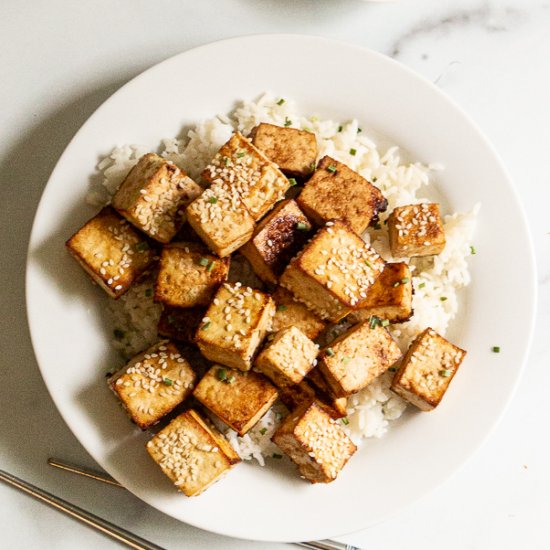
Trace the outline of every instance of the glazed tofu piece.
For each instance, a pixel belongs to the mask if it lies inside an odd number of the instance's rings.
[[[421,204],[396,207],[388,218],[388,228],[391,252],[394,257],[408,257],[437,255],[443,251],[446,242],[439,204],[433,203],[421,203]]]
[[[184,308],[177,308],[164,305],[159,321],[157,329],[160,336],[191,344],[195,343],[195,335],[207,308],[202,307]]]
[[[240,251],[249,261],[258,277],[267,283],[275,284],[292,258],[305,244],[310,235],[312,225],[299,208],[295,201],[291,199],[282,202],[258,224],[251,240],[242,247]]]
[[[154,261],[155,253],[146,237],[140,233],[111,207],[104,207],[95,217],[90,220],[66,242],[67,249],[91,278],[111,297],[118,298],[127,291],[132,284]]]
[[[220,432],[204,420],[196,411],[191,409],[178,416],[152,438],[146,445],[146,449],[155,462],[159,465],[163,472],[176,486],[179,490],[189,497],[199,495],[224,475],[241,460],[232,447]]]
[[[362,309],[352,312],[347,318],[352,322],[358,322],[366,320],[373,316],[386,320],[392,323],[398,323],[408,321],[413,313],[412,303],[413,291],[411,272],[407,263],[388,263],[384,270],[368,291],[365,305]]]
[[[429,327],[417,336],[411,345],[393,379],[391,389],[400,396],[423,411],[433,410],[441,401],[466,354],[466,352],[448,341]]]
[[[311,382],[308,377],[296,385],[278,388],[279,398],[283,403],[291,412],[306,403],[316,402],[321,407],[333,418],[338,419],[346,416],[346,410],[347,398],[333,398],[324,393],[319,391]],[[316,372],[315,368],[312,372]]]
[[[268,159],[265,154],[255,147],[252,142],[237,131],[220,150],[202,173],[202,177],[207,181],[213,184],[224,185],[238,192],[244,204],[255,221],[263,217],[279,200],[283,199],[286,192],[290,185],[289,181],[273,162]]]
[[[170,306],[185,308],[209,305],[215,293],[219,287],[228,277],[230,262],[230,258],[220,258],[210,253],[208,249],[199,243],[171,243],[163,247],[160,259],[159,271],[155,288],[155,301],[161,302]]]
[[[201,323],[195,337],[196,342],[202,354],[209,360],[245,371],[250,370],[255,355],[270,326],[275,309],[274,301],[266,294],[242,285],[238,282],[231,284],[225,282],[216,294]]]
[[[305,177],[310,175],[315,165],[317,154],[317,144],[315,134],[303,130],[282,127],[266,123],[260,123],[252,132],[252,143],[280,168],[282,172],[290,176]]]
[[[302,251],[290,262],[280,279],[280,284],[292,292],[294,296],[320,317],[334,322],[346,316],[351,310],[363,307],[367,298],[367,292],[383,270],[385,263],[379,255],[351,230],[348,224],[339,220],[329,222],[319,230]]]
[[[273,442],[297,464],[301,476],[313,483],[328,483],[336,479],[338,475],[349,459],[355,452],[357,448],[336,422],[329,414],[315,403],[306,404],[287,416],[272,438]]]
[[[214,184],[187,207],[187,218],[190,225],[212,252],[222,258],[227,256],[246,243],[252,236],[255,224],[247,209],[244,205],[236,191],[222,184]]]
[[[368,320],[354,326],[332,342],[329,346],[322,349],[319,358],[319,368],[331,391],[337,397],[345,397],[357,392],[364,388],[399,360],[402,354],[397,344],[387,330],[379,324]]]
[[[109,378],[110,387],[119,398],[131,418],[141,429],[145,429],[155,424],[190,395],[196,381],[196,375],[193,369],[174,344],[167,340],[163,340],[134,357],[126,366]]]
[[[380,190],[346,165],[326,155],[320,162],[315,172],[307,182],[303,190],[297,199],[298,205],[313,222],[320,226],[332,219],[342,219],[348,222],[353,230],[359,235],[363,233],[371,222],[378,218],[378,213],[387,210],[387,202]]]
[[[195,389],[193,394],[196,399],[231,428],[241,436],[245,435],[260,419],[270,408],[278,398],[277,390],[266,377],[253,371],[245,372],[235,369],[230,369],[216,364],[204,376]]]
[[[290,327],[277,332],[272,340],[267,343],[256,359],[254,368],[272,380],[275,385],[282,387],[298,384],[317,363],[318,346],[296,327]]]
[[[137,164],[132,169],[117,191],[112,200],[113,207],[131,223],[143,232],[159,242],[164,243],[170,242],[185,222],[185,207],[202,193],[202,188],[198,185],[182,170],[172,163],[153,153],[149,153],[140,158]]]

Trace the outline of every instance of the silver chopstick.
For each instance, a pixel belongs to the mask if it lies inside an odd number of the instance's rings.
[[[0,469],[0,480],[32,496],[41,501],[99,531],[121,543],[136,550],[164,550],[163,548],[125,530],[100,517],[93,514],[77,506],[31,484],[17,477]]]
[[[120,483],[106,473],[70,463],[61,460],[56,458],[48,458],[48,464],[59,469],[83,476],[121,488],[125,488]],[[331,540],[316,541],[298,542],[292,544],[312,550],[361,550],[357,547]]]

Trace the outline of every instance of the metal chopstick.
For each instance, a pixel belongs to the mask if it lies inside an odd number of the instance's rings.
[[[164,550],[163,548],[144,539],[126,530],[115,525],[110,522],[52,494],[33,485],[17,477],[0,469],[0,480],[32,496],[41,501],[99,531],[121,543],[136,550]]]
[[[81,466],[66,462],[56,458],[49,458],[48,462],[51,466],[76,474],[80,475],[121,488],[125,488],[120,483],[106,473],[91,469]],[[292,544],[312,550],[361,550],[355,546],[330,540],[317,541],[297,542]]]

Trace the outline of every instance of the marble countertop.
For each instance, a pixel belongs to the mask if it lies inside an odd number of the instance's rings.
[[[53,455],[90,466],[94,464],[58,415],[41,379],[32,350],[25,317],[24,274],[26,248],[35,208],[55,162],[76,130],[109,95],[142,70],[171,55],[217,39],[251,33],[276,32],[305,33],[335,38],[386,53],[433,81],[467,111],[494,144],[513,177],[529,218],[538,263],[539,309],[534,343],[519,391],[495,432],[464,468],[438,490],[382,524],[344,539],[368,550],[433,549],[550,549],[550,534],[547,523],[550,512],[550,410],[545,404],[550,377],[548,366],[550,317],[550,184],[546,165],[550,136],[550,0],[404,0],[382,4],[348,0],[221,0],[217,2],[182,0],[97,0],[93,3],[62,0],[4,1],[0,5],[2,36],[0,103],[0,186],[2,274],[0,365],[3,374],[0,389],[0,466],[167,548],[244,549],[285,549],[290,545],[246,542],[213,535],[179,523],[155,511],[126,492],[50,470],[45,459]],[[0,484],[2,548],[91,549],[114,548],[116,544],[22,494]],[[514,315],[513,296],[508,314]]]

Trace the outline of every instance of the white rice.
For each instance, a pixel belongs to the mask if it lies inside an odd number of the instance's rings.
[[[200,173],[217,151],[229,138],[236,128],[246,135],[261,121],[313,131],[318,138],[319,158],[327,154],[345,163],[380,188],[389,203],[387,212],[381,218],[381,222],[396,206],[424,202],[432,184],[432,173],[442,167],[403,160],[397,145],[381,151],[365,127],[360,130],[358,120],[343,122],[302,116],[289,98],[279,105],[280,97],[268,93],[256,101],[245,101],[232,113],[201,121],[184,139],[167,138],[162,140],[161,154],[188,172],[191,177],[200,182]],[[471,282],[466,258],[470,255],[478,205],[466,213],[455,213],[444,216],[446,247],[440,255],[428,260],[414,260],[410,262],[415,290],[413,301],[414,315],[410,321],[390,327],[391,332],[404,352],[417,334],[429,326],[444,336],[459,307],[459,291]],[[145,292],[153,283],[149,280],[136,285],[118,301],[111,301],[109,308],[118,337],[113,343],[128,358],[157,340],[156,330],[160,309]],[[406,407],[405,401],[389,392],[392,373],[386,373],[348,400],[348,425],[342,426],[356,443],[370,437],[380,437],[386,433],[390,422],[400,417]],[[244,438],[222,426],[228,438],[243,459],[256,459],[262,466],[265,458],[278,451],[270,439],[280,420],[281,412],[277,404]],[[128,171],[148,149],[138,145],[124,145],[116,149],[97,166],[104,176],[102,190],[94,189],[87,198],[92,204],[104,204],[116,189]],[[363,237],[388,261],[410,261],[403,258],[392,258],[389,249],[387,231],[371,230]],[[240,265],[241,270],[248,270],[247,276],[254,285],[254,276],[247,265]],[[354,148],[356,155],[349,153]]]

